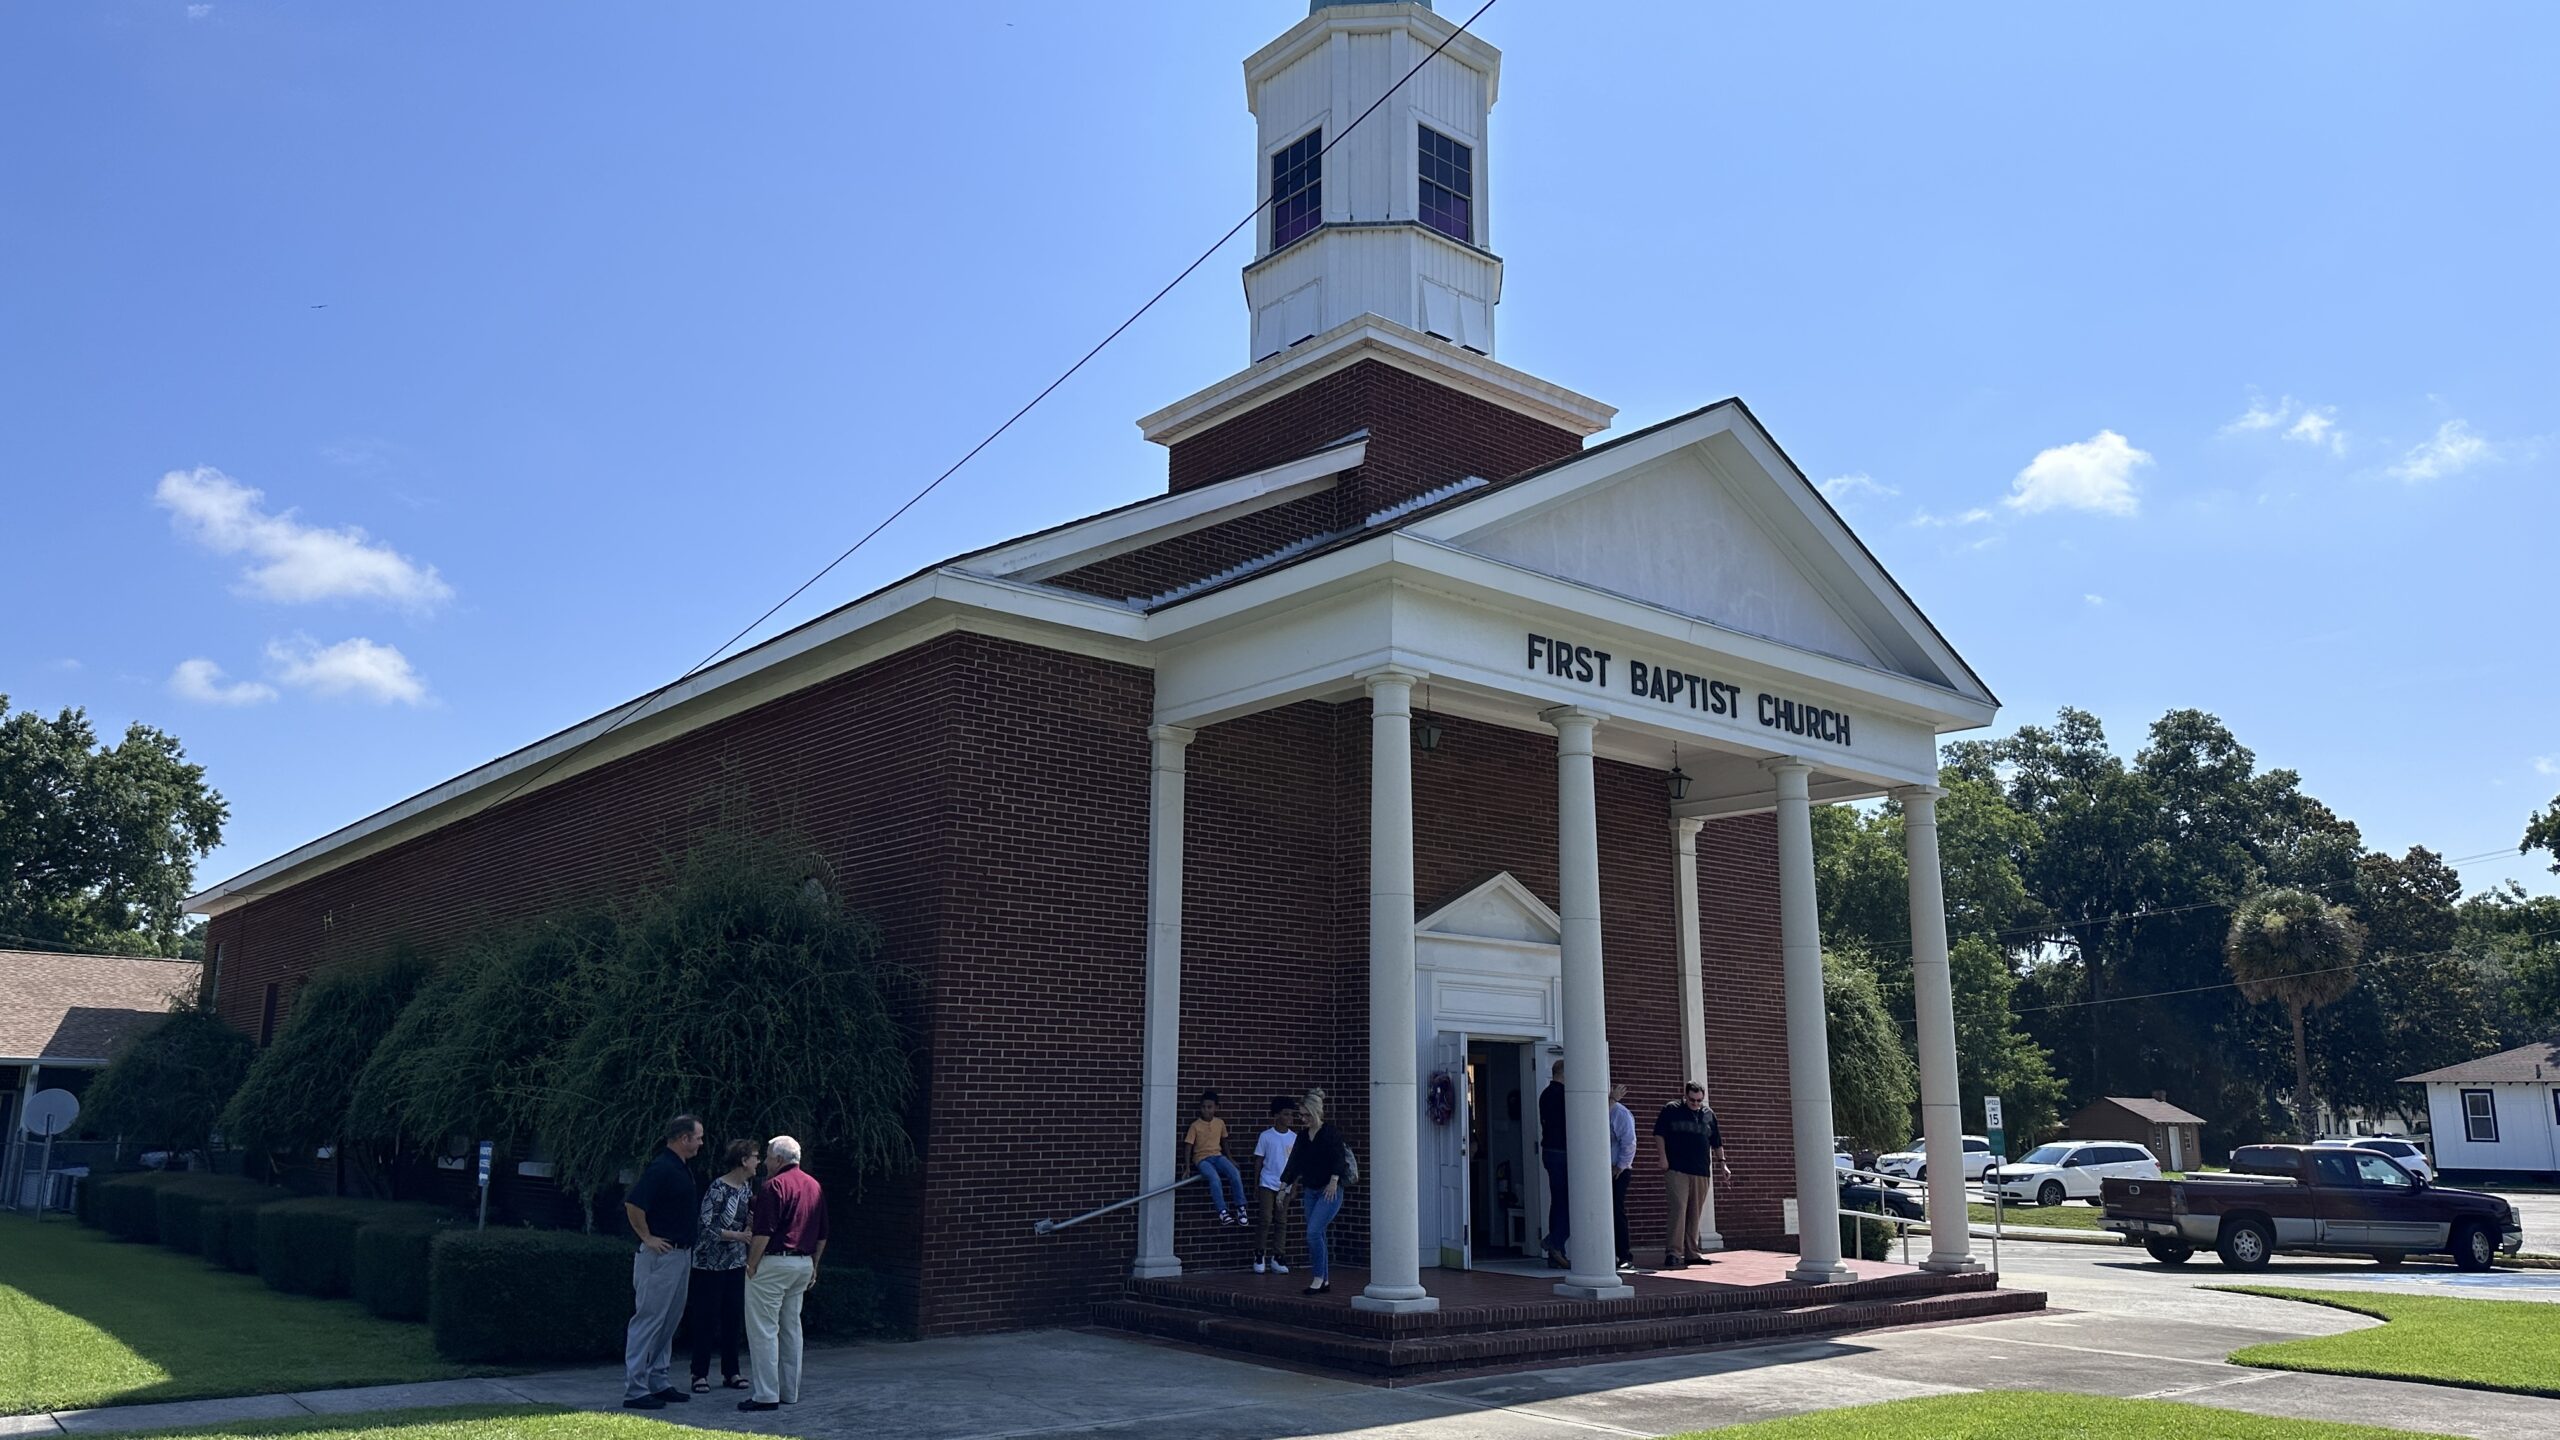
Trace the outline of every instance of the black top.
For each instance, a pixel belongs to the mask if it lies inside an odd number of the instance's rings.
[[[1345,1166],[1346,1145],[1336,1127],[1329,1122],[1295,1144],[1283,1173],[1283,1182],[1302,1184],[1310,1193],[1317,1193],[1341,1177]]]
[[[624,1197],[626,1203],[642,1209],[651,1235],[680,1249],[691,1249],[699,1235],[698,1195],[688,1165],[672,1151],[662,1146]]]
[[[1713,1111],[1703,1106],[1693,1112],[1684,1102],[1673,1102],[1662,1109],[1653,1127],[1653,1134],[1663,1138],[1667,1167],[1674,1172],[1696,1176],[1710,1175],[1710,1152],[1722,1149],[1720,1129]]]
[[[1538,1102],[1540,1131],[1539,1143],[1541,1150],[1560,1151],[1566,1149],[1566,1116],[1565,1091],[1561,1081],[1551,1080],[1540,1094]]]

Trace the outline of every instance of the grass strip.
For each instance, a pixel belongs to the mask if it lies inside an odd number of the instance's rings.
[[[2413,1440],[2413,1431],[2269,1416],[2183,1403],[2030,1391],[1986,1391],[1913,1399],[1819,1412],[1681,1436],[1673,1440],[1927,1440],[2234,1440]]]
[[[2560,1306],[2542,1302],[2492,1300],[2356,1291],[2306,1290],[2272,1286],[2221,1286],[2214,1289],[2324,1306],[2382,1320],[2380,1327],[2248,1347],[2230,1355],[2232,1363],[2253,1367],[2402,1380],[2547,1397],[2560,1397]]]

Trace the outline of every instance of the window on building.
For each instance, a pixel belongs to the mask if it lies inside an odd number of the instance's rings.
[[[279,996],[277,984],[270,982],[264,988],[257,1044],[262,1048],[270,1044],[273,1039],[277,1016]]]
[[[2555,1125],[2560,1125],[2560,1089],[2555,1089],[2551,1092],[2553,1104]]]
[[[1318,227],[1321,219],[1321,185],[1322,127],[1304,135],[1272,156],[1272,249],[1276,251]]]
[[[207,1009],[218,1008],[220,978],[227,951],[227,942],[213,946],[207,962],[204,985],[203,1002]]]
[[[1419,160],[1419,217],[1425,225],[1462,242],[1473,243],[1472,218],[1472,148],[1426,127],[1420,127]]]
[[[2463,1111],[2466,1140],[2475,1143],[2496,1143],[2499,1139],[2493,1091],[2485,1090],[2464,1090],[2460,1092]]]

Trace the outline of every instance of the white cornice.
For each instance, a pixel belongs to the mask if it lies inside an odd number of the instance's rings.
[[[1169,447],[1246,409],[1267,402],[1364,360],[1377,360],[1584,437],[1607,428],[1617,412],[1613,407],[1374,314],[1363,314],[1139,420],[1144,438]]]
[[[1427,48],[1440,46],[1442,55],[1485,74],[1488,106],[1495,102],[1501,64],[1501,50],[1470,31],[1461,33],[1458,23],[1420,5],[1408,3],[1381,3],[1365,5],[1331,5],[1310,15],[1244,60],[1248,108],[1254,103],[1253,86],[1327,42],[1332,35],[1409,30]]]

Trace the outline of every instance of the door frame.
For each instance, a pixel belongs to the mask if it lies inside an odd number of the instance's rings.
[[[1432,1181],[1417,1188],[1422,1254],[1449,1269],[1472,1265],[1472,1164],[1456,1114],[1447,1127],[1433,1123],[1427,1110],[1430,1075],[1443,1067],[1443,1041],[1456,1036],[1456,1076],[1462,1087],[1465,1045],[1475,1040],[1524,1044],[1524,1103],[1533,1103],[1544,1057],[1561,1053],[1561,924],[1554,911],[1507,873],[1498,874],[1418,919],[1416,929],[1417,1122],[1421,1153],[1416,1159]],[[1524,1176],[1524,1198],[1534,1197],[1534,1215],[1544,1216],[1547,1198],[1542,1166],[1533,1181]],[[1452,1214],[1460,1233],[1447,1233]]]

